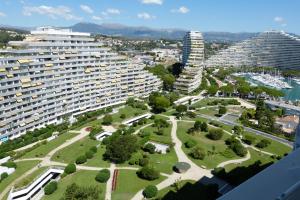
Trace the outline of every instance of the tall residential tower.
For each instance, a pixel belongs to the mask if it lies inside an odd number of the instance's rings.
[[[29,130],[53,123],[60,123],[64,115],[77,115],[89,111],[106,107],[124,102],[129,97],[136,96],[144,97],[149,95],[153,91],[157,91],[162,82],[155,76],[143,70],[144,66],[134,65],[125,57],[119,55],[104,47],[87,33],[83,33],[73,32],[67,29],[56,29],[49,27],[44,27],[38,29],[27,36],[25,40],[12,42],[9,43],[11,47],[0,51],[0,140],[17,137]]]
[[[176,91],[184,93],[190,93],[196,89],[198,88],[201,83],[202,74],[204,58],[204,45],[203,38],[201,33],[197,31],[189,31],[191,32],[187,32],[184,38],[183,43],[183,47],[182,60],[184,67],[183,71],[179,78],[176,81],[174,85]]]

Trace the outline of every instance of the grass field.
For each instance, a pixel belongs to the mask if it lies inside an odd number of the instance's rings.
[[[116,123],[121,123],[123,121],[145,113],[149,111],[148,110],[144,110],[137,108],[133,108],[130,106],[125,106],[125,107],[120,109],[118,113],[112,115],[113,119],[113,122]],[[123,114],[125,114],[126,118],[124,119],[123,119],[119,117]]]
[[[96,140],[93,140],[88,137],[86,137],[66,147],[55,153],[51,159],[55,161],[61,162],[68,163],[74,162],[78,156],[83,155],[93,146],[100,144],[100,142]],[[106,150],[100,147],[99,146],[98,151],[92,159],[89,159],[85,165],[88,165],[100,167],[106,167],[110,166],[108,162],[102,160],[102,155],[104,152]]]
[[[248,149],[251,155],[251,159],[247,160],[248,161],[243,162],[240,164],[230,164],[225,166],[225,168],[227,172],[237,167],[242,166],[248,166],[252,164],[256,161],[260,160],[262,163],[263,164],[273,161],[275,161],[275,160],[271,158],[271,157],[267,155],[256,151],[252,149]]]
[[[40,162],[38,161],[22,161],[17,163],[17,168],[15,172],[7,177],[7,178],[0,182],[0,191],[2,191],[11,183],[16,179],[35,166]]]
[[[100,188],[101,192],[99,196],[99,200],[104,200],[105,194],[106,184],[95,181],[95,177],[98,172],[96,171],[88,171],[80,170],[71,175],[69,175],[58,181],[58,189],[52,194],[48,196],[44,196],[42,200],[58,200],[62,198],[67,187],[73,183],[75,183],[79,185],[80,186],[86,187],[91,186],[96,186]]]
[[[143,131],[147,132],[151,134],[150,136],[150,140],[155,141],[161,143],[170,144],[172,143],[171,134],[171,130],[172,126],[170,123],[169,127],[163,129],[164,134],[162,135],[160,135],[156,134],[157,130],[157,128],[152,126],[149,126],[143,129]]]
[[[158,179],[153,181],[149,181],[141,179],[136,175],[136,171],[132,170],[119,170],[119,174],[117,180],[117,185],[116,190],[112,192],[112,200],[125,200],[130,199],[140,190],[145,188],[146,186],[151,185],[155,185],[164,180],[166,178],[162,176]]]
[[[206,151],[212,151],[214,145],[216,154],[208,156],[207,154],[204,160],[200,160],[194,159],[190,157],[190,159],[198,165],[200,166],[204,166],[208,168],[212,168],[216,167],[219,163],[224,162],[224,161],[234,159],[239,157],[234,154],[233,153],[231,158],[224,157],[220,152],[224,152],[227,147],[225,143],[225,140],[230,137],[228,134],[224,134],[222,139],[217,141],[214,141],[205,137],[206,133],[198,133],[194,135],[187,134],[187,130],[193,126],[193,123],[178,122],[177,136],[183,143],[182,149],[187,155],[192,150],[187,148],[183,144],[190,139],[192,139],[196,141],[198,145]]]
[[[218,114],[219,110],[218,106],[214,107],[206,108],[203,109],[199,109],[195,112],[198,114],[202,114],[212,116],[216,116]]]
[[[47,144],[43,144],[37,148],[25,154],[22,158],[27,158],[42,157],[46,156],[50,151],[56,148],[68,140],[78,135],[78,133],[68,132],[61,135],[57,138],[51,141],[46,143]]]

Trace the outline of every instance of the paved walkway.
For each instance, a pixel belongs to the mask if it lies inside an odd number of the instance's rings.
[[[229,160],[221,163],[216,167],[223,167],[230,164],[239,164],[250,159],[251,157],[251,155],[249,151],[247,149],[247,155],[244,157],[239,159]]]

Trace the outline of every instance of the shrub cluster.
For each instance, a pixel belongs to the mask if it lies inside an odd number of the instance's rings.
[[[198,146],[194,147],[191,151],[189,155],[193,158],[196,159],[203,160],[205,158],[206,154],[205,150],[202,148]]]
[[[143,191],[143,196],[146,198],[152,198],[156,196],[158,192],[158,191],[157,187],[153,185],[150,185],[146,187]]]
[[[99,171],[95,178],[95,180],[101,183],[106,183],[110,177],[110,171],[108,169],[104,169],[100,171]]]
[[[72,163],[71,163],[67,165],[64,170],[64,173],[68,174],[72,174],[72,173],[76,172],[76,165]]]
[[[207,137],[213,140],[219,140],[223,137],[223,133],[224,134],[222,129],[218,128],[213,128],[215,129],[210,129],[208,134]]]
[[[52,181],[46,185],[44,189],[44,191],[45,195],[49,195],[53,193],[57,190],[57,182],[56,181]]]
[[[235,153],[237,155],[241,157],[245,156],[247,154],[247,150],[240,142],[240,141],[233,137],[230,138],[225,141],[229,148],[233,150]]]
[[[146,166],[137,171],[137,174],[140,178],[148,180],[154,180],[159,178],[160,177],[160,173],[155,169],[152,167]]]

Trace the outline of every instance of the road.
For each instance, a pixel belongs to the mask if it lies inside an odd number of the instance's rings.
[[[223,119],[222,118],[220,119],[216,117],[209,116],[204,114],[198,114],[198,116],[211,120],[217,121],[223,123],[227,125],[234,126],[236,125],[241,126],[247,131],[253,133],[257,135],[261,135],[268,138],[286,145],[290,147],[293,147],[293,142],[287,140],[270,134],[264,132],[248,127],[247,127],[235,122]]]

